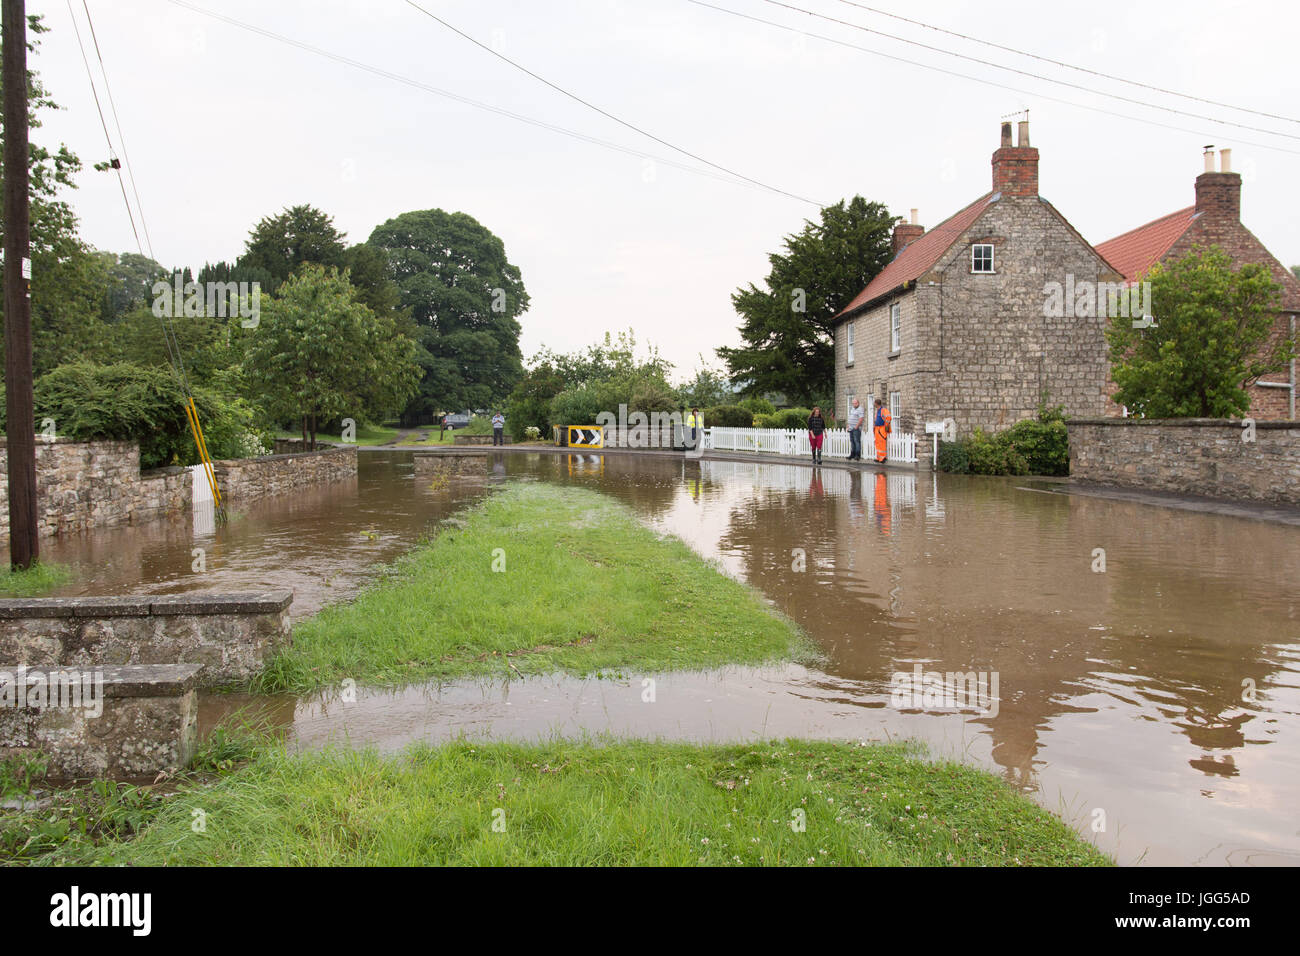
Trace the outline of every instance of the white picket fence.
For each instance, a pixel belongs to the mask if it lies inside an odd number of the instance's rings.
[[[801,429],[739,428],[709,427],[704,429],[704,448],[721,451],[740,451],[804,457],[811,454],[808,431]],[[913,433],[896,433],[889,435],[887,446],[888,459],[895,462],[917,463],[917,437]],[[823,458],[846,458],[850,450],[849,433],[844,429],[829,429],[824,432]],[[863,428],[863,460],[874,459],[874,440],[872,434]]]

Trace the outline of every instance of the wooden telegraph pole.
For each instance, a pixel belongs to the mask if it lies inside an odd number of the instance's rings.
[[[3,4],[4,165],[3,234],[5,316],[7,431],[10,555],[13,569],[28,569],[38,558],[34,404],[33,397],[31,316],[28,282],[30,278],[29,241],[29,163],[25,0],[0,0]]]

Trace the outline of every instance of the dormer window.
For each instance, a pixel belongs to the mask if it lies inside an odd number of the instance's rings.
[[[972,246],[971,261],[971,273],[994,273],[994,247],[992,243],[977,243]]]

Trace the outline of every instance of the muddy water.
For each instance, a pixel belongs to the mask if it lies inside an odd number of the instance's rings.
[[[349,598],[375,573],[376,565],[390,561],[436,530],[439,522],[485,495],[489,482],[461,482],[453,489],[415,480],[410,452],[368,452],[360,455],[357,478],[279,497],[229,506],[229,520],[218,525],[209,514],[196,513],[192,521],[161,521],[42,542],[42,559],[71,567],[74,582],[52,593],[58,596],[117,594],[170,594],[196,590],[237,591],[289,588],[295,593],[290,613],[296,618],[308,616],[325,605]]]
[[[597,456],[511,454],[497,466],[514,477],[586,485],[620,497],[654,528],[679,535],[799,622],[829,655],[823,667],[732,668],[704,674],[627,675],[616,681],[551,677],[509,682],[362,691],[354,704],[327,694],[308,700],[211,697],[204,705],[205,725],[244,703],[269,711],[298,747],[334,741],[396,749],[410,742],[465,735],[522,738],[607,732],[703,740],[743,740],[783,735],[880,740],[916,736],[938,753],[985,765],[1060,814],[1123,864],[1300,864],[1300,597],[1300,527],[1051,492],[1052,485],[950,476],[854,473],[800,466]],[[77,586],[84,593],[266,586],[294,586],[298,613],[346,596],[366,578],[367,567],[410,546],[429,526],[484,492],[484,485],[451,492],[416,487],[408,455],[366,453],[356,485],[256,506],[210,535],[186,528],[130,529],[47,549],[50,559],[80,564],[92,576]],[[892,678],[919,665],[927,672],[985,672],[998,678],[995,705],[958,712],[891,701]],[[191,547],[210,545],[206,578],[190,572]],[[655,701],[644,702],[645,677],[655,680]]]

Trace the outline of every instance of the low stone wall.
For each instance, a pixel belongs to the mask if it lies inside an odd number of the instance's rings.
[[[1082,481],[1171,492],[1300,506],[1300,421],[1255,421],[1253,438],[1242,422],[1222,419],[1182,419],[1169,420],[1109,419],[1068,420],[1071,478]]]
[[[467,448],[462,451],[440,450],[418,451],[413,456],[415,478],[428,478],[439,475],[450,476],[475,475],[484,475],[490,471],[491,465],[488,448],[472,449]]]
[[[269,655],[292,642],[289,608],[293,593],[283,590],[248,594],[187,594],[154,596],[13,599],[0,600],[0,664],[80,667],[194,663],[204,665],[199,681],[206,686],[247,680],[260,672]]]
[[[301,438],[274,438],[272,448],[274,455],[301,454],[307,451],[306,445]],[[325,450],[343,446],[327,442],[317,441],[316,450]]]
[[[196,740],[197,716],[196,690],[201,664],[172,664],[168,665],[134,665],[77,670],[35,668],[23,669],[0,665],[5,690],[0,711],[0,757],[36,752],[46,758],[46,774],[59,781],[80,778],[152,778],[162,771],[184,767],[191,759]],[[37,685],[43,690],[40,697],[34,696]]]
[[[493,445],[493,436],[489,435],[453,435],[453,445],[458,446],[486,445],[490,446]],[[514,439],[508,434],[504,434],[502,437],[504,444],[512,444]]]
[[[38,534],[46,536],[78,532],[94,527],[136,524],[187,512],[191,504],[191,486],[187,469],[174,467],[140,473],[138,445],[134,442],[101,441],[77,442],[62,437],[47,442],[38,436],[36,450]],[[7,538],[9,529],[7,444],[0,439],[0,537]]]
[[[329,447],[318,451],[293,454],[280,454],[249,459],[214,461],[216,478],[223,500],[248,500],[291,493],[299,488],[355,478],[357,473],[357,447],[353,445]]]

